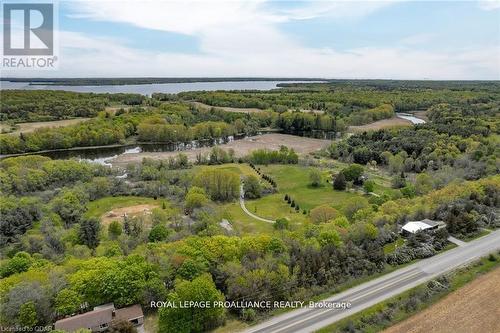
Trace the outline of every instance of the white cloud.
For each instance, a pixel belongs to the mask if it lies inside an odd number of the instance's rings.
[[[420,33],[422,34],[418,34],[407,36],[399,41],[402,43],[406,45],[415,45],[428,43],[437,37],[437,34],[433,33]]]
[[[142,28],[173,32],[190,35],[204,34],[207,29],[221,27],[234,27],[257,23],[266,23],[283,21],[285,18],[266,13],[258,10],[263,1],[156,1],[152,0],[144,1],[105,1],[75,1],[70,4],[77,13],[74,17],[93,19],[94,20],[129,23]]]
[[[341,6],[345,16],[356,7],[351,3],[341,3],[335,10],[330,2],[321,2],[285,13],[268,9],[262,1],[238,2],[211,2],[209,7],[205,2],[175,2],[149,1],[140,3],[108,1],[94,2],[79,2],[74,8],[77,14],[91,19],[124,22],[145,28],[181,33],[196,36],[200,41],[201,52],[197,54],[188,54],[177,52],[157,52],[133,49],[120,40],[91,36],[73,32],[61,32],[60,40],[61,50],[59,72],[55,75],[49,72],[42,74],[48,76],[117,76],[121,77],[142,76],[257,76],[348,78],[441,79],[500,79],[500,65],[497,61],[500,51],[498,45],[487,46],[479,50],[473,48],[460,50],[460,52],[443,51],[439,52],[419,51],[409,48],[412,44],[425,42],[434,36],[418,35],[406,37],[406,47],[380,48],[359,48],[343,52],[329,48],[323,49],[305,47],[278,29],[277,23],[289,20],[327,15],[335,15]],[[365,2],[364,16],[383,6],[376,2]]]
[[[466,50],[456,54],[446,53],[433,53],[400,48],[361,48],[341,53],[331,49],[291,48],[275,55],[263,52],[259,53],[213,54],[203,54],[197,55],[177,53],[158,53],[136,50],[125,46],[118,41],[110,39],[93,37],[71,32],[61,32],[61,52],[59,70],[58,74],[43,72],[47,76],[89,76],[93,77],[114,76],[120,77],[141,76],[262,76],[352,78],[437,79],[500,79],[499,66],[494,57],[500,53],[498,47],[485,48],[480,51]],[[22,75],[29,76],[34,74],[23,72]]]
[[[391,5],[397,1],[402,1],[400,0],[387,0],[383,1],[371,0],[355,1],[357,0],[323,1],[312,1],[308,2],[304,5],[294,9],[282,10],[281,13],[290,20],[293,19],[299,20],[310,19],[320,17],[326,17],[347,19],[360,18],[369,15],[382,8]]]
[[[500,0],[479,0],[479,7],[484,10],[491,10],[500,9]]]

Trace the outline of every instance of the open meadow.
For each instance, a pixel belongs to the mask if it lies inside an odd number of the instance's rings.
[[[91,118],[77,118],[73,119],[69,119],[50,121],[37,122],[33,122],[17,123],[14,130],[9,132],[10,126],[6,124],[0,124],[0,130],[5,131],[11,134],[29,133],[41,128],[46,128],[63,127],[81,123],[90,119]]]
[[[268,175],[277,182],[277,192],[265,195],[259,199],[245,200],[246,208],[254,214],[267,219],[275,220],[281,218],[287,218],[293,225],[298,226],[309,221],[309,210],[319,206],[326,205],[334,208],[341,212],[345,210],[347,206],[361,200],[366,202],[371,196],[364,194],[361,189],[354,188],[350,191],[337,191],[332,188],[332,171],[341,169],[346,164],[341,164],[334,168],[323,168],[295,165],[280,165],[258,166],[263,174]],[[272,224],[254,219],[247,215],[241,208],[238,201],[220,206],[221,213],[232,222],[236,230],[244,233],[267,232],[272,230]],[[388,179],[380,174],[373,174],[371,179],[375,181],[375,194],[393,193],[395,191],[387,187]],[[322,176],[321,186],[316,187],[312,186],[309,178],[310,172],[314,169],[319,169]],[[298,211],[290,206],[284,199],[285,195],[290,196],[300,208]]]

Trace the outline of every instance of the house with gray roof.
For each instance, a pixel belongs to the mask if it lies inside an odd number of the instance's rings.
[[[101,332],[105,331],[115,322],[124,320],[129,322],[136,326],[142,325],[144,321],[144,317],[142,309],[138,304],[116,310],[113,303],[109,304],[98,306],[91,311],[62,319],[55,322],[54,329],[63,330],[67,332],[73,332],[79,329],[89,329],[93,332]]]

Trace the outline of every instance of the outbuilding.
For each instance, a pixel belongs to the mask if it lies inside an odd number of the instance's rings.
[[[438,221],[434,221],[429,219],[423,219],[425,220],[417,221],[410,221],[403,225],[400,231],[403,236],[408,236],[416,233],[422,231],[435,230],[439,228],[440,224]]]

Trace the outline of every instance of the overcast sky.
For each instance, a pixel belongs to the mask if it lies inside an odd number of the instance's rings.
[[[132,77],[139,76],[184,77],[195,76],[228,77],[240,76],[263,77],[384,78],[399,79],[500,79],[500,1],[420,1],[416,2],[400,1],[306,1],[302,2],[290,1],[108,1],[59,1],[59,67],[58,71],[4,71],[3,76],[90,77]]]

